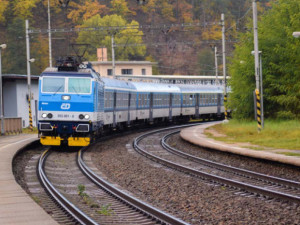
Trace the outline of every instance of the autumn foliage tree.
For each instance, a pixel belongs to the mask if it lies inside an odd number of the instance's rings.
[[[97,15],[85,21],[82,27],[93,27],[97,28],[106,27],[120,27],[124,28],[127,27],[126,29],[112,30],[100,29],[91,33],[90,31],[80,31],[77,41],[79,43],[85,43],[90,44],[91,47],[88,50],[85,57],[90,60],[96,60],[96,48],[103,47],[109,48],[107,49],[111,56],[111,36],[114,35],[115,45],[124,44],[124,46],[116,47],[115,53],[116,59],[121,60],[132,60],[145,55],[146,46],[131,46],[131,44],[143,44],[142,38],[143,32],[138,30],[139,23],[135,21],[127,22],[123,17],[113,14],[113,15],[101,17],[102,16]]]
[[[118,59],[138,59],[143,60],[149,57],[158,62],[157,73],[172,74],[192,74],[199,75],[199,71],[208,70],[201,65],[213,63],[210,56],[206,56],[208,45],[200,44],[203,40],[220,40],[221,33],[219,24],[221,12],[226,14],[226,27],[233,26],[227,33],[228,38],[237,38],[235,30],[243,28],[245,20],[237,20],[251,8],[251,1],[245,0],[147,0],[145,5],[139,5],[136,0],[71,0],[66,8],[57,0],[50,0],[51,24],[52,28],[70,28],[93,25],[89,20],[93,19],[98,16],[103,19],[107,16],[119,16],[129,24],[133,21],[138,24],[156,26],[175,24],[199,23],[199,27],[181,28],[177,27],[167,28],[143,28],[143,34],[130,33],[130,30],[119,32],[116,36],[116,42],[120,45],[116,49]],[[9,44],[5,54],[9,53],[9,47],[14,48],[19,45],[25,46],[24,29],[20,31],[20,37],[17,42],[13,42],[10,38],[8,27],[17,26],[14,20],[19,19],[24,20],[29,18],[30,28],[47,29],[48,23],[48,0],[0,0],[0,42]],[[90,35],[95,35],[92,33],[86,34],[88,39],[78,38],[81,34],[74,32],[61,33],[52,33],[53,60],[63,54],[72,54],[68,50],[69,43],[84,43],[92,41]],[[48,61],[47,44],[48,33],[31,35],[32,55],[38,61],[32,65],[37,74],[41,71],[44,64],[39,66],[37,62],[44,62]],[[100,45],[107,46],[110,52],[110,34],[96,34],[102,37],[93,37],[100,40],[96,43],[91,42],[94,48]],[[3,68],[13,68],[7,64],[20,55],[13,53],[5,57]],[[13,71],[23,73],[23,63],[21,63]],[[95,49],[89,51],[88,58],[95,58]],[[264,10],[268,0],[264,2],[259,9]],[[228,54],[234,49],[230,44],[227,49]],[[216,26],[204,25],[214,21]],[[211,61],[203,63],[198,58]],[[131,45],[144,43],[147,45],[133,46]]]

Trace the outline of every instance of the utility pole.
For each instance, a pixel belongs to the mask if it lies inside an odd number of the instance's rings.
[[[1,50],[6,48],[6,44],[1,44],[0,47],[0,110],[1,126],[1,135],[5,135],[4,122],[4,118],[3,111],[4,109],[3,104],[3,100],[2,102],[3,98],[2,93],[3,93],[2,86],[3,86],[2,81],[2,58],[1,54],[2,54]]]
[[[115,48],[114,39],[114,35],[113,33],[111,38],[112,46],[112,69],[113,79],[115,79],[115,57],[114,46]]]
[[[224,14],[221,14],[221,18],[222,32],[222,47],[223,65],[223,69],[224,87],[224,108],[225,120],[229,119],[228,118],[227,111],[227,92],[226,87],[227,89],[226,72],[226,56],[225,39],[225,18]]]
[[[216,84],[219,84],[218,77],[218,60],[217,56],[218,58],[217,50],[217,46],[214,46],[215,60],[215,68],[216,80]]]
[[[29,29],[29,24],[28,20],[25,21],[26,35],[26,43],[27,63],[27,72],[28,90],[28,97],[29,115],[29,127],[32,131],[33,129],[32,122],[31,105],[31,78],[30,61],[30,50],[29,39],[29,35],[28,31]]]
[[[50,0],[48,0],[48,28],[49,44],[49,66],[52,67],[52,41],[51,37],[52,39],[51,34],[51,24],[50,9]]]
[[[260,89],[260,81],[259,83],[260,77],[260,73],[259,56],[258,39],[258,35],[257,16],[257,1],[259,0],[252,0],[253,14],[253,21],[254,41],[254,48],[255,66],[255,70],[256,90],[255,89],[256,96],[256,103],[257,117],[258,127],[258,131],[261,131],[262,127],[262,117],[263,113],[261,113],[261,99],[260,94],[261,96]]]

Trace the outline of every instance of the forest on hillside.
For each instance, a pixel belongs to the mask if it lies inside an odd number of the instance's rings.
[[[235,42],[239,42],[238,33],[252,29],[246,24],[252,16],[251,0],[145,0],[143,5],[139,4],[137,0],[50,0],[51,24],[52,29],[64,28],[87,27],[137,26],[142,27],[115,31],[116,53],[116,60],[147,60],[158,62],[157,67],[153,69],[156,74],[205,75],[214,75],[214,53],[211,46],[216,45],[221,53],[221,28],[220,24],[221,13],[225,13],[227,55],[231,57]],[[25,18],[29,20],[30,29],[48,29],[48,0],[0,0],[0,43],[7,43],[7,48],[2,53],[3,73],[26,74]],[[111,31],[103,30],[102,31],[60,32],[52,33],[53,64],[60,55],[75,54],[70,44],[74,43],[90,45],[85,57],[89,60],[96,60],[96,48],[107,46],[110,60],[111,56]],[[31,56],[37,60],[32,65],[32,74],[38,74],[49,65],[48,52],[48,34],[44,32],[30,35]],[[271,5],[268,0],[259,2],[259,13],[264,14]],[[222,61],[220,57],[220,76],[221,74]]]

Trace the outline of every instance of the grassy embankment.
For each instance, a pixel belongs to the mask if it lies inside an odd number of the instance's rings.
[[[265,128],[260,132],[257,131],[257,123],[254,121],[250,122],[248,121],[244,121],[230,120],[229,123],[219,124],[214,126],[210,128],[205,132],[208,136],[212,137],[217,140],[222,141],[229,143],[235,143],[240,142],[245,143],[249,143],[253,145],[258,145],[264,147],[278,149],[285,149],[300,150],[300,121],[295,120],[293,121],[265,121]],[[221,135],[218,137],[214,136],[209,130],[214,130]],[[287,154],[300,156],[300,153],[296,153],[291,152]],[[258,150],[259,149],[264,149],[253,146],[249,148]]]

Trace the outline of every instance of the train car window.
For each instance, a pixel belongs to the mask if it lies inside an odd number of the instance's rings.
[[[177,106],[180,106],[181,104],[181,95],[179,93],[177,96]]]
[[[108,108],[108,93],[106,91],[104,96],[105,100],[105,108]]]
[[[91,92],[91,79],[87,78],[69,78],[68,81],[68,93],[85,94],[87,94]]]
[[[204,103],[204,94],[200,94],[200,105],[202,105],[203,107]]]
[[[141,94],[139,94],[138,97],[138,107],[141,107]]]
[[[217,105],[217,94],[214,94],[215,100],[215,105]]]
[[[53,93],[61,93],[65,92],[65,78],[54,78],[44,77],[42,83],[42,92]]]
[[[114,107],[114,93],[112,92],[109,93],[110,102],[109,107],[112,108]]]
[[[192,95],[194,94],[190,95],[189,100],[191,101],[189,101],[191,106],[192,105],[194,104],[194,95]]]

